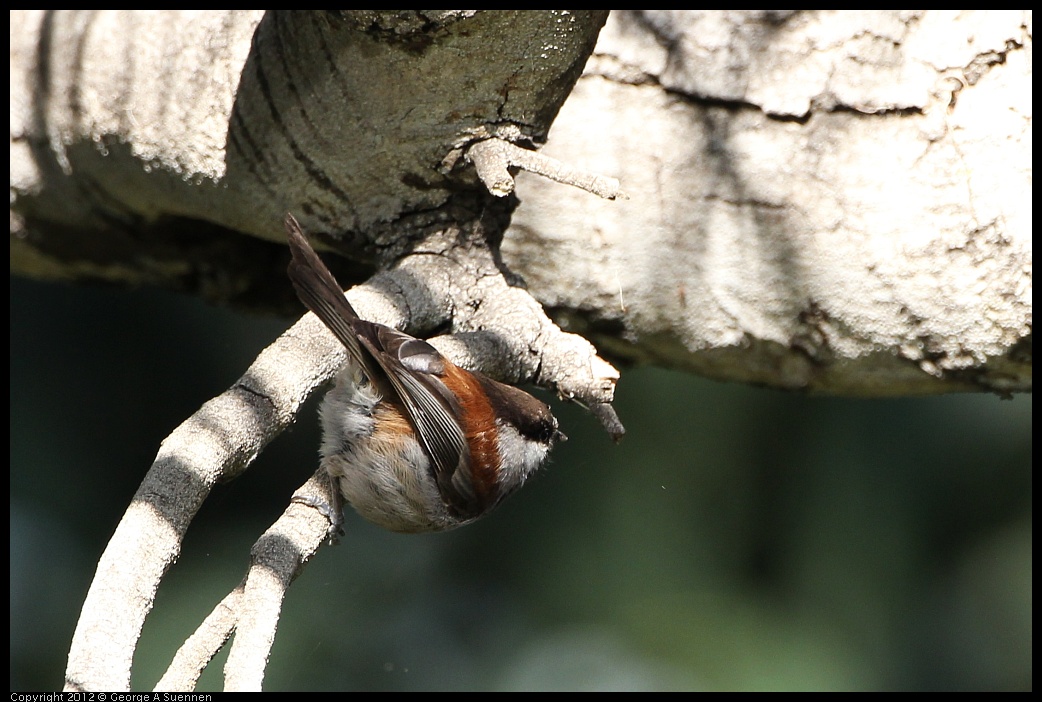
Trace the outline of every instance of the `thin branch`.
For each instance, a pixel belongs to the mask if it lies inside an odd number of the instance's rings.
[[[225,644],[235,629],[244,590],[244,583],[241,583],[218,604],[177,652],[168,669],[155,687],[154,692],[183,692],[195,690],[199,676],[215,655]]]
[[[328,513],[311,505],[336,503],[329,491],[331,484],[321,469],[299,489],[282,515],[259,539],[252,550],[252,563],[245,581],[244,597],[240,600],[236,635],[225,668],[225,691],[260,691],[270,651],[276,632],[286,590],[300,572],[303,565],[327,539],[331,524]]]
[[[268,442],[288,425],[312,390],[335,372],[342,358],[337,343],[310,314],[266,348],[233,387],[205,404],[167,437],[133,500],[102,555],[73,636],[66,675],[66,690],[95,690],[118,691],[129,689],[132,658],[146,617],[152,607],[159,582],[171,564],[177,560],[186,529],[216,482],[240,475]]]
[[[473,164],[480,179],[490,193],[498,197],[505,197],[514,191],[515,183],[509,168],[519,168],[560,183],[576,187],[606,199],[613,200],[617,198],[628,199],[617,179],[580,170],[538,152],[521,148],[502,139],[492,138],[475,143],[469,148],[467,155]]]

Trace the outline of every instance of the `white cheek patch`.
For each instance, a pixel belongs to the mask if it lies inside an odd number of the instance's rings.
[[[497,421],[497,428],[499,436],[499,448],[501,463],[501,470],[507,472],[512,478],[516,479],[516,483],[508,478],[500,481],[509,484],[514,484],[518,487],[534,472],[538,469],[545,459],[550,449],[549,445],[524,438],[513,426]]]

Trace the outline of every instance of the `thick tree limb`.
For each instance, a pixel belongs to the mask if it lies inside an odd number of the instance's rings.
[[[636,11],[613,14],[585,74],[555,124],[544,153],[591,170],[619,175],[631,199],[607,204],[521,173],[517,180],[522,200],[504,242],[504,258],[513,269],[523,272],[535,296],[608,353],[727,379],[840,395],[901,395],[973,390],[1008,394],[1032,389],[1032,209],[1030,12],[680,12]]]

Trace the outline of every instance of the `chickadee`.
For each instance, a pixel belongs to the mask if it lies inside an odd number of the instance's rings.
[[[330,272],[307,241],[294,217],[288,213],[285,220],[292,257],[288,273],[300,299],[348,349],[348,360],[322,404],[320,412],[324,435],[321,448],[322,464],[342,495],[363,518],[392,531],[410,533],[453,529],[483,516],[519,487],[542,464],[554,443],[565,440],[549,407],[526,392],[456,366],[430,344],[389,327],[360,319]]]

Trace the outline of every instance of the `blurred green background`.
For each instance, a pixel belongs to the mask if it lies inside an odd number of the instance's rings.
[[[488,519],[456,532],[421,537],[386,534],[349,514],[341,546],[322,549],[290,590],[265,683],[266,690],[401,689],[751,689],[1031,689],[1032,632],[1031,399],[965,395],[922,399],[860,400],[817,398],[718,383],[659,369],[624,369],[616,407],[629,432],[622,445],[613,446],[592,418],[574,406],[552,403],[571,440],[556,450],[552,464]],[[74,288],[11,280],[11,690],[60,690],[71,635],[97,559],[165,435],[206,400],[227,388],[291,320],[248,317],[165,292]],[[252,541],[281,513],[289,493],[315,469],[318,440],[314,401],[290,432],[279,438],[243,478],[215,490],[188,535],[182,556],[161,588],[135,660],[134,688],[151,689],[178,645],[243,574]],[[205,673],[201,689],[220,689],[223,653]]]

